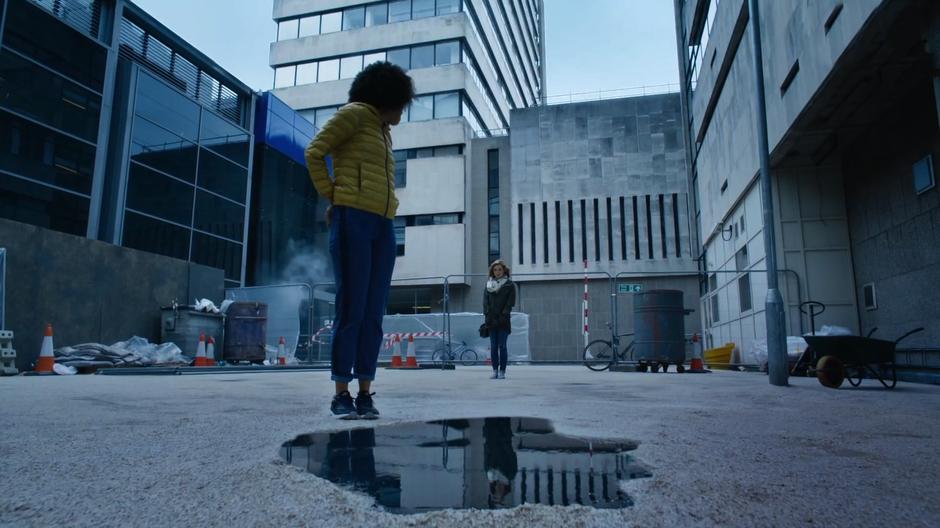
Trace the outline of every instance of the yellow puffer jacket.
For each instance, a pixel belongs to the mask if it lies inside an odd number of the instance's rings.
[[[349,103],[338,110],[321,129],[305,150],[305,157],[310,176],[317,191],[333,205],[351,207],[381,215],[390,219],[394,218],[399,203],[394,191],[395,173],[390,132],[389,127],[382,122],[377,109],[365,103]],[[333,179],[329,175],[325,159],[326,154],[331,154],[333,166]]]

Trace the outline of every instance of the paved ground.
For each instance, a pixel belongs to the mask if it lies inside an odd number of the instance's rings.
[[[605,526],[940,526],[938,442],[940,431],[940,386],[902,384],[888,392],[867,381],[862,389],[829,390],[806,378],[792,379],[790,388],[772,388],[762,374],[718,373],[707,375],[593,373],[582,367],[510,367],[510,380],[491,381],[485,367],[420,372],[380,371],[376,400],[385,417],[379,423],[496,415],[537,416],[553,420],[558,431],[568,434],[633,439],[642,442],[634,456],[652,469],[653,478],[630,481],[626,488],[637,503],[630,509],[610,511],[530,505],[505,511],[443,511],[412,516],[391,515],[374,509],[371,501],[278,461],[278,446],[298,433],[351,427],[357,424],[329,418],[327,404],[331,389],[327,372],[150,377],[89,376],[0,379],[0,525],[33,526],[481,526],[532,525]]]

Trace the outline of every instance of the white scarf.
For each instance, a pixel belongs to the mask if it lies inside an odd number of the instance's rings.
[[[494,293],[499,290],[502,286],[506,284],[509,278],[504,276],[503,278],[497,279],[491,277],[486,284],[486,288],[490,293]]]

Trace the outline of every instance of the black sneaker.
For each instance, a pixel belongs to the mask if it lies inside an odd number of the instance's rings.
[[[359,392],[355,400],[355,405],[359,418],[364,419],[377,419],[379,416],[379,411],[375,408],[372,396],[376,393],[363,392]]]
[[[346,420],[357,419],[358,415],[353,399],[348,391],[344,391],[332,398],[331,409],[332,413],[342,419]]]

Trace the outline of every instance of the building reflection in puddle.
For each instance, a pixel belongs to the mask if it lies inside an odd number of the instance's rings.
[[[373,496],[378,504],[393,513],[413,513],[448,508],[505,508],[527,503],[567,506],[577,504],[599,508],[622,508],[632,505],[630,497],[620,489],[620,481],[651,476],[649,472],[627,453],[636,449],[638,444],[631,441],[594,440],[557,434],[548,420],[535,418],[497,417],[450,420],[355,429],[337,432],[305,434],[283,444],[280,453],[287,462],[334,483]]]

